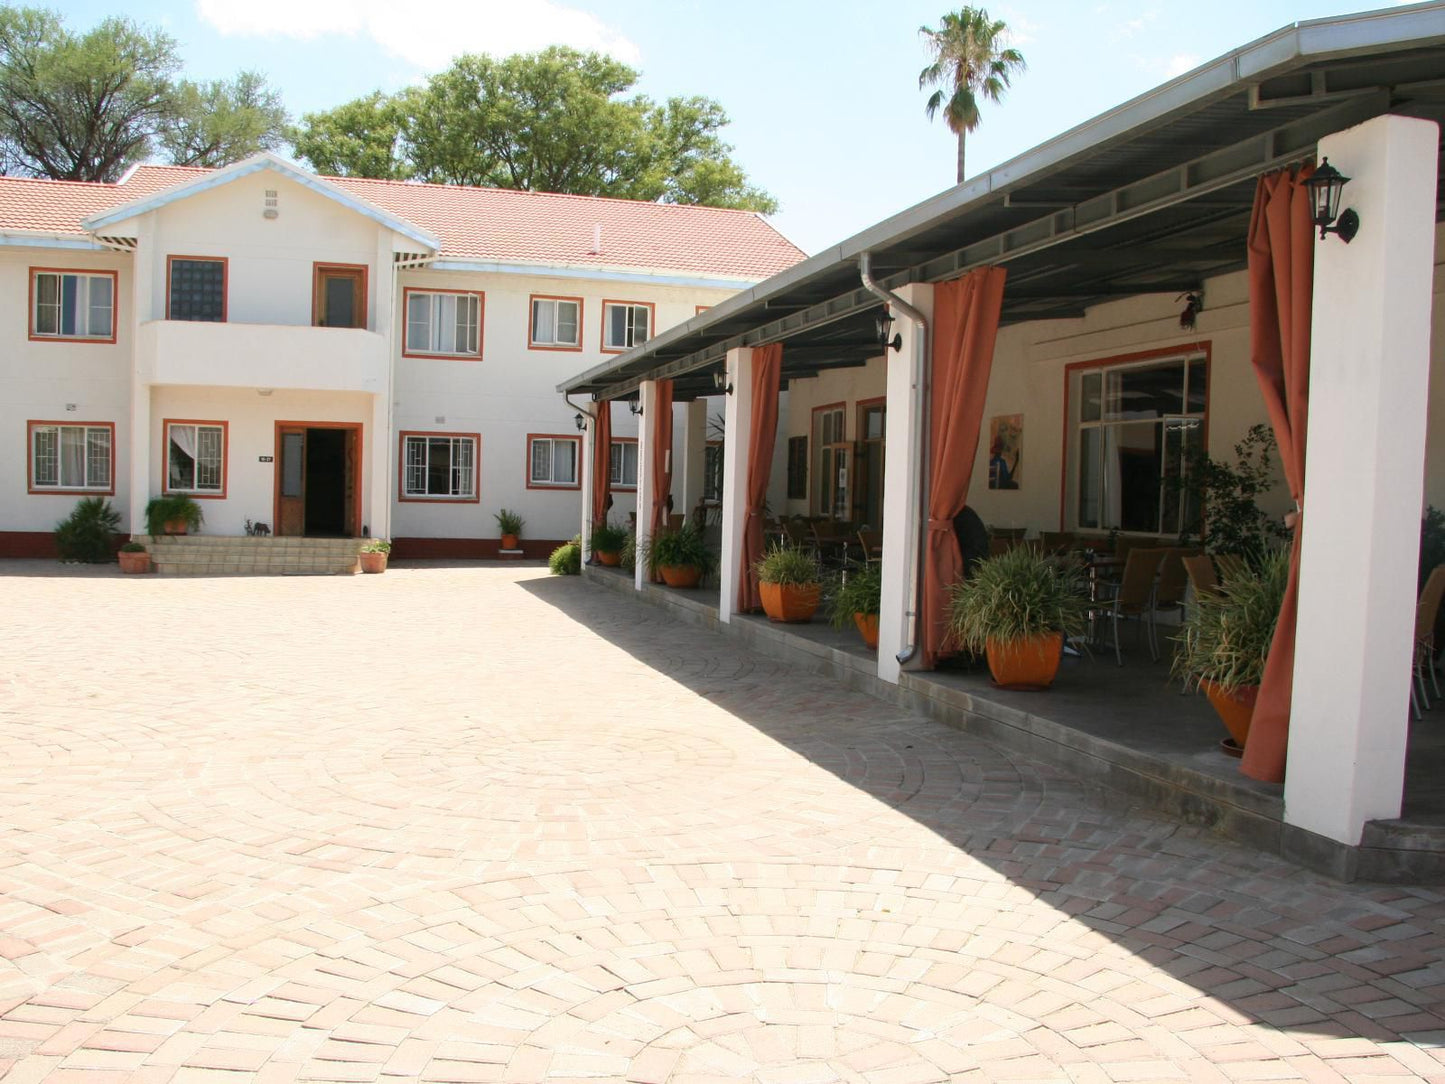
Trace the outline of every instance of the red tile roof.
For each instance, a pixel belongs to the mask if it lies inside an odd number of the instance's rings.
[[[580,265],[761,280],[796,263],[806,255],[753,212],[592,197],[351,178],[323,178],[338,187],[441,239],[440,259]],[[85,236],[80,223],[88,217],[205,175],[206,169],[143,165],[132,171],[120,185],[0,177],[0,229]],[[600,253],[593,248],[599,225],[601,238]]]

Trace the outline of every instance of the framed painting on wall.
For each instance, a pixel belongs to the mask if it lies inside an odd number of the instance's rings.
[[[1018,490],[1021,482],[1021,459],[1023,414],[996,415],[990,420],[988,489],[993,490]]]

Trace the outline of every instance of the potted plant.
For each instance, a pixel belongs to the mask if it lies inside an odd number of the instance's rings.
[[[1223,582],[1215,591],[1197,595],[1190,615],[1176,636],[1175,675],[1195,682],[1205,693],[1231,735],[1222,746],[1230,755],[1241,755],[1249,731],[1254,706],[1287,585],[1289,553],[1279,549],[1262,560],[1257,568],[1248,566]]]
[[[1082,634],[1087,610],[1087,598],[1081,570],[1074,562],[1042,554],[1032,546],[1019,546],[979,563],[970,578],[952,587],[948,619],[949,639],[965,650],[985,654],[995,684],[1006,689],[1042,689],[1051,685],[1058,671],[1065,636]]]
[[[765,613],[773,622],[804,623],[810,621],[818,606],[821,592],[819,563],[813,553],[801,546],[774,544],[753,567],[760,580],[760,595]]]
[[[153,498],[146,507],[145,514],[148,534],[152,536],[169,535],[183,535],[199,529],[205,518],[198,502],[183,494],[172,494]]]
[[[151,571],[151,558],[146,548],[142,543],[132,540],[124,544],[117,555],[122,573],[130,574],[147,573]]]
[[[648,571],[660,575],[668,586],[676,588],[694,588],[715,569],[717,561],[701,530],[694,526],[686,524],[678,530],[662,532],[646,541],[645,547]]]
[[[525,521],[519,513],[504,508],[495,515],[501,537],[499,546],[503,550],[515,550],[519,548],[518,539],[525,525]]]
[[[830,606],[830,615],[832,626],[840,630],[851,624],[857,628],[866,646],[876,651],[878,643],[878,623],[882,584],[881,563],[875,561],[851,567],[833,590]]]
[[[115,540],[121,517],[108,500],[102,497],[87,497],[78,501],[67,518],[56,525],[54,535],[57,552],[61,560],[90,563],[108,563],[112,558]]]
[[[379,574],[385,571],[391,547],[390,541],[380,539],[372,539],[362,545],[359,549],[359,557],[362,573]]]
[[[619,565],[621,558],[621,552],[626,543],[628,535],[626,531],[606,522],[594,526],[590,539],[590,547],[603,565],[614,567]]]

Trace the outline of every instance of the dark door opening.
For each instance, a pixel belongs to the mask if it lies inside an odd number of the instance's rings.
[[[347,429],[306,429],[305,452],[305,535],[310,536],[347,536],[351,533],[348,524],[347,478],[348,472]]]

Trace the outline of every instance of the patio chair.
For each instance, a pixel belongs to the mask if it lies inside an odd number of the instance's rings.
[[[1198,551],[1190,548],[1169,547],[1165,549],[1165,554],[1160,567],[1150,619],[1152,637],[1156,646],[1157,655],[1158,636],[1157,631],[1159,613],[1177,612],[1182,614],[1189,581],[1184,559],[1195,556]]]
[[[989,540],[989,557],[997,557],[1010,551],[1016,545],[1015,541],[1009,538],[1001,537],[991,537]]]
[[[1215,562],[1220,580],[1226,583],[1247,569],[1247,563],[1242,556],[1235,554],[1220,554],[1215,556]]]
[[[859,543],[861,547],[865,563],[881,560],[882,550],[882,530],[860,529],[857,533]]]
[[[1217,591],[1220,583],[1213,559],[1207,553],[1182,557],[1182,562],[1196,598],[1203,594]]]
[[[1066,553],[1075,546],[1075,535],[1071,532],[1054,532],[1042,531],[1040,535],[1040,545],[1045,553],[1054,554]]]
[[[1445,591],[1445,563],[1432,569],[1417,603],[1415,630],[1415,648],[1412,672],[1411,698],[1416,720],[1421,717],[1421,706],[1428,710],[1431,706],[1425,683],[1425,676],[1428,671],[1437,699],[1442,695],[1435,664],[1435,641],[1434,632]]]
[[[666,528],[669,533],[677,533],[683,526],[686,518],[684,513],[673,513],[668,515]]]
[[[1122,618],[1139,620],[1143,629],[1147,624],[1148,640],[1152,659],[1157,662],[1159,657],[1157,646],[1153,636],[1152,613],[1156,576],[1167,552],[1166,548],[1133,548],[1124,564],[1122,574],[1103,614],[1110,618],[1113,626],[1113,642],[1117,664],[1122,667],[1123,663],[1119,632],[1119,624]]]

